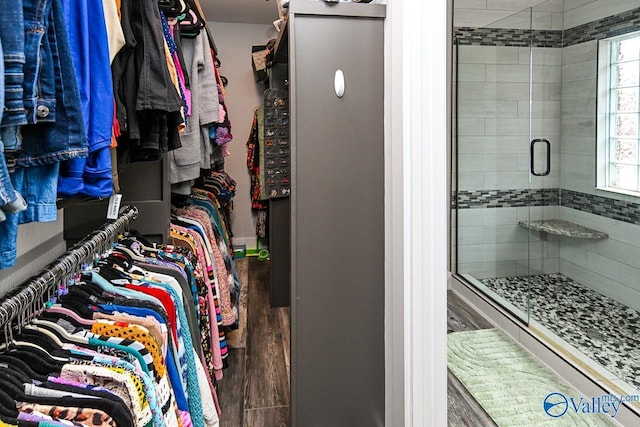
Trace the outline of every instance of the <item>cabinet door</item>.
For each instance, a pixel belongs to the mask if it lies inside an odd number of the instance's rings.
[[[295,15],[291,37],[293,165],[292,228],[292,274],[293,286],[292,317],[292,397],[293,425],[298,426],[384,426],[384,150],[383,19],[331,16]],[[344,96],[339,99],[334,89],[334,79],[337,69],[343,72],[345,85]]]

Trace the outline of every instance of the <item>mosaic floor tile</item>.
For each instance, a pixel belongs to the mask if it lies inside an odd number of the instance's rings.
[[[531,275],[529,286],[531,291],[531,318],[538,322],[583,353],[634,387],[640,389],[640,312],[625,306],[584,286],[561,274]],[[481,280],[488,288],[520,309],[526,312],[527,302],[527,284],[526,277],[507,277]]]

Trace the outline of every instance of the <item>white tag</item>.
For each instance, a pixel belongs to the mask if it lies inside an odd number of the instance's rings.
[[[114,194],[110,197],[109,201],[107,213],[107,219],[114,220],[118,218],[119,211],[122,197],[122,194]]]

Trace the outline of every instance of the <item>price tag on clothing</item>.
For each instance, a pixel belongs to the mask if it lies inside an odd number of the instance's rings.
[[[110,197],[109,201],[107,213],[107,219],[114,220],[118,218],[119,211],[122,197],[122,194],[114,194]]]

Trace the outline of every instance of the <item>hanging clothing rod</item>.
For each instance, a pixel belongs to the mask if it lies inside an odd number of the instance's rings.
[[[42,297],[46,294],[51,293],[60,281],[70,277],[85,263],[91,261],[95,255],[105,251],[108,247],[117,237],[138,215],[138,209],[134,206],[129,205],[122,208],[117,219],[107,222],[73,246],[46,267],[38,274],[10,292],[0,301],[0,328],[10,326],[11,322],[19,316],[30,318],[33,313],[29,312],[38,310],[43,307],[34,307],[35,302],[43,302]]]

